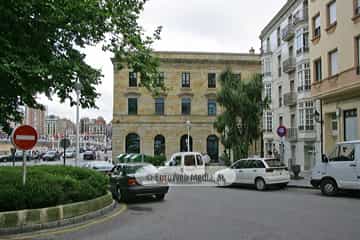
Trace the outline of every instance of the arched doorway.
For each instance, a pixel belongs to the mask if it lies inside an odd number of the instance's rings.
[[[140,138],[138,134],[134,133],[131,133],[126,136],[126,153],[140,153]]]
[[[161,135],[157,135],[156,137],[155,135],[154,142],[154,155],[165,155],[165,137]]]
[[[207,153],[211,159],[212,161],[216,161],[216,163],[219,159],[219,140],[217,136],[215,135],[209,135],[207,139]]]
[[[183,135],[180,140],[180,152],[187,152],[188,150],[188,143],[187,145],[188,139],[188,135]],[[193,137],[189,136],[189,143],[190,141],[189,148],[190,148],[189,151],[193,151],[193,143],[192,138]]]

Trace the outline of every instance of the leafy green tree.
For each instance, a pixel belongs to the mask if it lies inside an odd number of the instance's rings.
[[[250,145],[261,136],[261,125],[262,113],[267,104],[268,100],[262,98],[262,87],[263,89],[261,75],[255,74],[249,79],[240,80],[237,76],[233,74],[231,70],[228,69],[222,73],[220,77],[221,90],[217,93],[217,100],[224,111],[218,116],[214,125],[218,132],[222,134],[221,141],[226,149],[231,149],[234,154],[234,158],[238,159],[242,157],[247,157]]]
[[[76,104],[73,94],[77,80],[82,84],[80,103],[83,108],[96,107],[95,100],[99,95],[96,91],[96,86],[101,83],[102,71],[93,68],[85,63],[84,47],[90,46],[101,45],[103,50],[111,51],[122,64],[126,64],[135,71],[141,74],[141,85],[151,90],[159,88],[154,84],[157,74],[158,60],[151,55],[153,41],[159,39],[161,27],[157,28],[151,37],[145,36],[142,28],[137,22],[146,0],[9,0],[0,2],[0,77],[1,81],[0,90],[0,124],[5,130],[9,130],[9,122],[13,121],[18,122],[23,118],[19,107],[25,105],[36,108],[44,108],[36,99],[37,95],[43,93],[49,98],[54,95],[58,96],[61,102],[69,100],[71,105]],[[119,69],[123,66],[118,64]]]

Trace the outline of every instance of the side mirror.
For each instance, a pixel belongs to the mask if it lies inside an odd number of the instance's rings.
[[[326,154],[323,154],[322,157],[322,162],[324,163],[328,163],[329,161],[329,160]]]

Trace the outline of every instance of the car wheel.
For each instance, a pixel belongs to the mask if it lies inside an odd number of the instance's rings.
[[[287,187],[288,183],[283,183],[278,186],[282,189],[283,189]]]
[[[165,196],[165,194],[156,194],[156,199],[161,201],[164,200]]]
[[[326,179],[321,181],[320,188],[323,195],[328,196],[333,196],[337,194],[338,190],[338,188],[336,182],[330,179]]]
[[[258,191],[262,191],[266,190],[266,185],[265,181],[261,178],[257,178],[255,181],[255,186]]]
[[[216,182],[218,187],[223,187],[227,185],[227,183],[225,177],[222,175],[218,175]]]

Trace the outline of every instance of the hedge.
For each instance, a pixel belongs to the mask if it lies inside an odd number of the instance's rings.
[[[11,211],[25,209],[31,209],[42,208],[84,201],[96,198],[106,194],[108,187],[108,178],[104,175],[89,169],[65,166],[35,166],[27,168],[27,181],[25,186],[22,185],[22,167],[0,167],[0,211]]]

